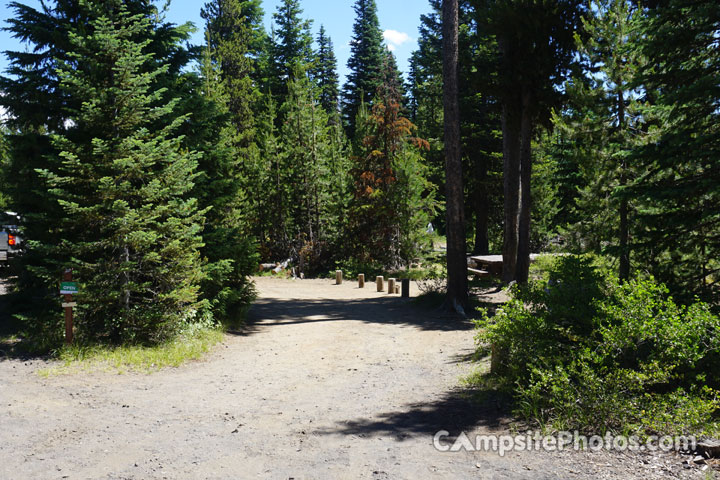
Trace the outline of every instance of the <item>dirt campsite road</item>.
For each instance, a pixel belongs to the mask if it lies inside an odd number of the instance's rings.
[[[424,479],[709,478],[696,469],[683,469],[676,456],[650,457],[604,453],[513,452],[501,457],[492,452],[439,452],[432,445],[433,434],[439,430],[474,434],[508,433],[497,404],[473,405],[458,382],[472,367],[466,360],[473,350],[472,326],[418,309],[397,297],[375,292],[374,283],[361,290],[352,282],[335,287],[330,280],[289,280],[257,278],[260,297],[251,312],[248,328],[241,334],[231,336],[204,360],[150,374],[81,373],[44,377],[36,373],[49,365],[43,360],[0,359],[0,479]]]

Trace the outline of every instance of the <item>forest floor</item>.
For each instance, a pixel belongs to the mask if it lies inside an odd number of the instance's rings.
[[[421,309],[396,295],[378,293],[371,282],[362,290],[351,282],[336,287],[331,280],[285,280],[265,277],[256,279],[260,296],[251,312],[247,329],[231,335],[203,360],[149,374],[97,371],[45,376],[37,374],[55,363],[33,358],[0,358],[0,479],[161,479],[271,478],[276,479],[446,479],[714,478],[710,473],[681,465],[685,457],[672,454],[627,454],[607,452],[511,452],[502,457],[493,452],[440,452],[433,447],[433,436],[436,431],[465,432],[471,440],[478,434],[510,434],[512,426],[505,403],[489,394],[479,404],[469,399],[479,392],[465,391],[461,379],[477,367],[468,361],[474,350],[472,325]]]

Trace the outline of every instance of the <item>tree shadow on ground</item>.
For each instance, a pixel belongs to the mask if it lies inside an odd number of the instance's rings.
[[[23,339],[23,325],[12,313],[15,309],[14,304],[17,300],[15,294],[9,293],[0,295],[0,362],[10,360],[19,360],[23,361],[36,360],[43,360],[51,358],[47,351],[38,351],[28,341]]]
[[[446,331],[469,330],[474,328],[472,322],[452,315],[444,315],[437,311],[430,311],[414,306],[409,301],[393,298],[343,299],[258,299],[250,310],[245,326],[232,333],[239,335],[249,335],[257,332],[260,328],[307,323],[346,321],[357,321],[369,323],[406,326],[426,330]]]
[[[394,436],[400,441],[418,435],[434,435],[437,431],[445,430],[450,433],[443,440],[451,443],[462,432],[468,433],[474,429],[479,428],[490,431],[505,431],[513,420],[510,411],[511,402],[509,397],[491,389],[456,389],[445,394],[435,401],[409,404],[395,411],[383,413],[372,419],[359,419],[347,421],[335,428],[318,430],[316,433],[323,435],[353,435],[358,436],[385,435]]]

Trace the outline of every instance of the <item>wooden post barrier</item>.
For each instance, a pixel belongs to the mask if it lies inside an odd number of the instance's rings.
[[[394,294],[395,292],[395,284],[396,280],[395,278],[392,278],[388,279],[388,294]]]
[[[364,274],[358,274],[358,288],[364,288],[365,284],[365,278]]]
[[[408,279],[402,279],[401,284],[402,282],[402,297],[405,298],[409,298],[410,286],[410,280]]]
[[[343,279],[342,276],[342,270],[337,270],[336,273],[336,285],[338,285],[342,284]]]
[[[401,292],[401,288],[400,284],[396,284],[395,287],[395,292],[393,293],[397,294],[400,294]]]
[[[491,365],[490,370],[491,374],[496,374],[500,373],[501,367],[501,358],[499,349],[495,343],[491,343]]]
[[[379,292],[383,292],[384,290],[384,277],[382,276],[378,276],[376,277],[377,291]]]

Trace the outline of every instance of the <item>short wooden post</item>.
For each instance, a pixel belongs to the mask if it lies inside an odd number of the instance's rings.
[[[394,294],[395,292],[395,284],[396,280],[395,278],[392,278],[388,279],[388,294]]]
[[[491,343],[491,361],[490,374],[497,374],[500,372],[501,362],[500,353],[498,348],[495,343]]]
[[[378,276],[376,277],[377,291],[379,292],[383,292],[384,290],[384,277],[382,276]]]
[[[395,287],[395,294],[400,294],[400,290],[401,288],[399,284],[396,284]]]
[[[336,284],[338,285],[342,284],[342,279],[343,281],[342,274],[342,270],[337,270],[336,273]]]
[[[490,343],[491,350],[490,373],[493,374],[502,374],[506,368],[505,359],[507,356],[507,350],[501,347],[494,343]]]
[[[363,274],[358,274],[358,287],[360,288],[364,288],[365,284],[365,275]]]
[[[410,279],[402,279],[401,284],[402,282],[402,297],[405,298],[409,298],[410,288]]]

